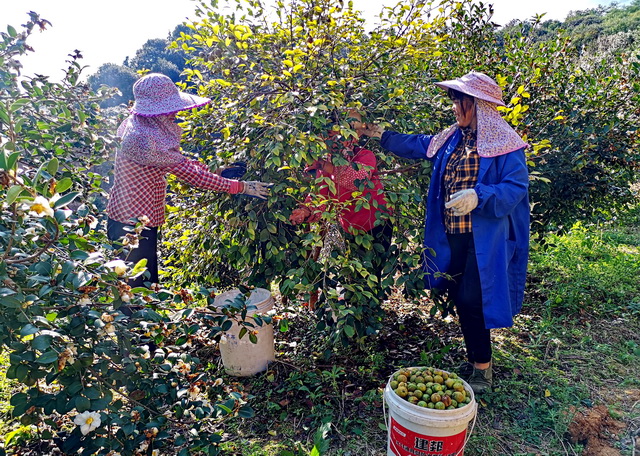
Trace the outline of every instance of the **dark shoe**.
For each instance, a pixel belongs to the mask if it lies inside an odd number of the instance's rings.
[[[468,382],[468,381],[472,375],[473,374],[474,368],[473,364],[467,361],[465,361],[461,363],[457,369],[458,376],[464,380]]]
[[[491,391],[492,385],[492,366],[490,366],[486,369],[482,370],[474,367],[473,372],[468,381],[467,381],[473,390],[474,394],[483,394]]]

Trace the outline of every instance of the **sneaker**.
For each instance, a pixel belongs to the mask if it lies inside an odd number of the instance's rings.
[[[457,371],[459,377],[466,381],[468,381],[473,373],[474,369],[474,368],[473,364],[467,361],[464,361],[458,366]]]
[[[473,368],[473,372],[468,381],[467,381],[473,390],[474,394],[483,394],[491,391],[492,385],[492,367],[491,365],[486,369],[482,370],[482,369]]]

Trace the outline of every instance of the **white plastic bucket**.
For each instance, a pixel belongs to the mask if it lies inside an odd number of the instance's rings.
[[[222,335],[219,345],[223,365],[227,374],[241,377],[253,375],[266,370],[269,363],[275,360],[273,324],[263,324],[259,326],[253,322],[252,316],[265,313],[272,309],[274,302],[273,296],[267,289],[257,288],[252,291],[246,302],[247,306],[254,305],[255,309],[248,310],[246,322],[254,324],[258,343],[252,343],[247,333],[240,339],[239,334],[242,326],[234,322],[232,327]],[[216,296],[213,304],[219,307],[225,305],[226,301],[232,301],[240,294],[240,290],[234,289]]]
[[[467,430],[469,422],[475,419],[477,411],[477,404],[471,387],[463,381],[465,387],[471,394],[471,401],[465,407],[449,410],[439,410],[422,407],[413,404],[398,396],[390,386],[393,374],[385,388],[383,398],[389,409],[388,433],[387,456],[460,456],[464,454],[464,448],[468,439]]]

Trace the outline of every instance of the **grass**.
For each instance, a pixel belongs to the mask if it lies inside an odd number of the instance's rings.
[[[513,327],[494,331],[495,391],[480,397],[478,419],[465,451],[465,456],[530,455],[578,455],[598,444],[616,450],[623,456],[634,455],[633,445],[640,432],[640,270],[640,227],[637,212],[630,214],[631,219],[604,226],[577,225],[564,236],[550,236],[546,246],[533,246],[525,307]],[[451,370],[464,358],[463,344],[455,318],[430,317],[430,301],[410,303],[395,294],[385,307],[384,329],[361,345],[344,350],[329,345],[312,330],[316,323],[313,313],[297,308],[288,315],[290,330],[276,334],[277,361],[265,373],[249,378],[226,378],[215,353],[207,346],[209,369],[219,370],[226,381],[252,394],[256,417],[225,424],[223,455],[252,456],[386,456],[386,434],[381,393],[390,374],[401,366],[430,365]],[[576,419],[584,416],[604,405],[610,418],[620,423],[621,428],[610,428],[611,422],[594,423],[594,441],[584,436],[574,439]],[[5,431],[19,429],[18,423],[7,424],[8,400],[13,387],[0,375],[0,410]]]

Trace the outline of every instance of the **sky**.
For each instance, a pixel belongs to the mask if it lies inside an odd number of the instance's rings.
[[[34,33],[28,42],[36,51],[22,59],[23,75],[43,74],[60,81],[69,55],[77,48],[83,56],[81,64],[89,67],[83,72],[84,76],[94,73],[102,63],[122,64],[127,56],[133,57],[146,41],[153,38],[166,38],[175,26],[188,19],[197,19],[194,12],[198,2],[194,0],[110,0],[103,2],[87,0],[0,0],[0,31],[5,31],[10,24],[17,30],[28,20],[28,11],[34,11],[53,25],[45,31]],[[503,25],[513,19],[526,20],[540,13],[546,13],[545,19],[563,20],[569,12],[610,4],[613,0],[537,0],[533,1],[501,0],[484,0],[485,4],[494,4],[494,22]],[[367,23],[376,23],[375,18],[383,6],[396,4],[396,0],[353,0],[354,8],[363,12]],[[625,4],[632,0],[622,0],[617,4]]]

